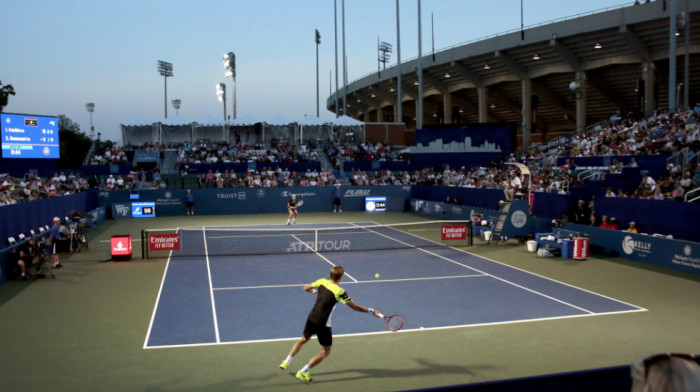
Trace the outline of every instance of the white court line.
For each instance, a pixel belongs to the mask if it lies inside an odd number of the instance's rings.
[[[143,347],[145,349],[150,347],[147,346],[148,340],[149,342],[151,332],[161,296],[165,280],[169,267],[172,254],[172,249],[169,253],[166,265],[156,299],[152,313],[151,319],[149,325]],[[180,229],[177,227],[176,232]]]
[[[213,321],[215,330],[216,342],[219,343],[220,339],[217,314],[214,294],[211,273],[210,261],[208,251],[206,236],[206,231],[204,226],[202,226],[203,239],[207,270],[209,290],[213,316]]]
[[[494,275],[488,274],[475,268],[471,267],[459,262],[436,254],[419,247],[415,248],[424,252],[444,259],[467,268],[486,274],[496,279],[533,293],[589,313],[596,313],[558,299],[521,285],[516,284],[507,280]],[[545,279],[583,291],[620,303],[643,310],[647,310],[646,309],[621,301],[587,290],[549,278],[527,271],[478,255],[466,251],[461,249],[445,246],[445,248],[448,248],[463,252],[467,254],[505,266]],[[422,237],[416,237],[422,239]]]
[[[296,235],[292,234],[291,237],[295,239],[300,243],[302,244],[311,251],[334,267],[337,266],[327,258],[319,253],[319,252],[308,246],[307,243],[298,238]],[[343,275],[347,276],[355,282],[359,281],[353,277],[348,273],[347,272]]]
[[[646,311],[642,309],[634,310],[609,312],[564,316],[538,318],[485,323],[456,325],[436,327],[404,329],[397,332],[391,332],[386,330],[374,332],[370,332],[349,334],[334,334],[333,338],[355,337],[359,336],[380,335],[399,333],[406,333],[453,329],[462,328],[468,328],[526,323],[543,321],[560,320],[575,318],[591,317],[638,312]],[[297,337],[266,339],[261,339],[238,341],[232,341],[216,343],[201,343],[193,344],[171,345],[144,347],[144,349],[153,349],[176,348],[194,347],[220,345],[263,343],[287,341],[294,341],[300,339],[297,335]]]
[[[463,278],[480,277],[489,276],[484,274],[477,274],[475,275],[460,275],[448,276],[432,277],[410,278],[397,279],[379,280],[344,282],[343,285],[374,283],[401,282],[410,281],[416,281],[433,280],[444,279]],[[274,285],[252,286],[228,287],[224,287],[214,288],[214,290],[235,290],[258,289],[275,288],[298,287],[302,287],[306,284],[286,284],[284,285]]]
[[[596,313],[556,299],[547,295],[473,268],[457,261],[411,245],[406,244],[410,247],[438,257],[472,270],[479,272],[484,275],[464,275],[447,277],[365,281],[358,281],[353,278],[354,282],[347,282],[343,284],[384,282],[406,280],[421,280],[460,277],[474,277],[489,276],[493,278],[556,301],[580,310],[588,314],[539,318],[498,322],[437,327],[405,329],[395,333],[420,332],[424,331],[501,325],[574,318],[630,313],[647,311],[647,309],[560,281],[528,271],[461,249],[445,246],[445,247],[507,267],[531,275],[604,298],[635,308],[631,310],[608,312],[600,312]],[[298,340],[298,337],[225,342],[220,342],[217,334],[217,343],[209,343],[155,346],[150,347],[146,346],[162,289],[163,283],[161,281],[161,288],[158,295],[147,337],[143,349],[194,347],[216,345],[241,344]],[[361,336],[394,333],[389,331],[378,332],[334,335],[334,337],[342,337]],[[303,285],[287,285],[229,288],[219,288],[211,290],[228,290],[252,288],[281,287],[298,287]],[[348,224],[361,228],[364,227],[352,222]],[[335,265],[317,252],[316,253],[332,265]],[[163,282],[167,273],[167,266],[163,278]],[[369,224],[376,224],[374,221]],[[379,235],[383,234],[374,232]],[[169,256],[168,265],[170,260]]]

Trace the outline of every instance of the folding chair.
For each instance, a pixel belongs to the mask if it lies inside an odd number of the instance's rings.
[[[42,233],[46,230],[42,227],[38,227],[40,228],[38,229],[40,233]]]
[[[17,242],[15,238],[13,237],[8,237],[8,239],[7,239],[9,244],[11,245],[9,246],[13,246],[17,245]]]
[[[42,238],[38,237],[36,241],[36,245],[39,252],[39,265],[35,272],[33,276],[33,280],[36,280],[40,274],[46,277],[56,278],[52,271],[53,269],[46,252],[46,244],[47,238]]]
[[[22,233],[21,232],[18,236],[19,242],[21,242],[25,240],[26,238],[24,234]]]
[[[30,229],[30,233],[33,238],[36,238],[37,237],[36,232],[32,229]]]

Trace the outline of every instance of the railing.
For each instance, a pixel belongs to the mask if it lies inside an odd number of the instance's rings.
[[[670,164],[674,164],[675,166],[679,166],[682,168],[688,165],[689,160],[688,155],[689,150],[688,147],[684,147],[678,152],[667,158],[667,166]]]
[[[694,202],[698,200],[700,200],[700,188],[696,188],[689,191],[685,194],[684,199],[687,202]],[[694,193],[699,193],[699,195],[689,200],[689,195],[693,194]]]
[[[566,180],[561,181],[561,186],[563,190],[567,193],[571,192],[570,191],[570,185],[569,180],[568,180],[564,179]]]
[[[689,158],[687,163],[689,166],[692,171],[693,169],[693,167],[698,167],[696,166],[700,165],[700,153],[696,152],[693,156]]]
[[[595,169],[589,169],[581,171],[577,174],[577,179],[586,181],[592,179],[596,180],[600,179],[605,170],[604,168],[597,168]]]

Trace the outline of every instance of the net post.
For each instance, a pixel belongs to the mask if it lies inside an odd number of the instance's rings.
[[[314,241],[314,252],[318,252],[318,234],[319,230],[317,229],[315,229],[314,232],[315,236]]]

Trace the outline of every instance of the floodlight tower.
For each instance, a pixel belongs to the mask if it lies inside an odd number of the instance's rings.
[[[227,77],[232,77],[232,114],[234,121],[237,117],[236,112],[236,68],[235,55],[233,52],[229,52],[224,55],[223,59],[223,63],[226,70],[225,75]]]
[[[90,114],[90,139],[94,141],[94,128],[92,118],[92,113],[94,112],[95,104],[93,103],[86,103],[85,106],[87,110]]]
[[[390,56],[392,52],[392,44],[382,41],[380,42],[378,37],[378,73],[380,73],[380,63],[383,63],[383,69],[385,69],[387,64],[390,60]]]
[[[224,116],[224,122],[226,122],[226,87],[225,83],[218,83],[216,86],[216,94],[218,98],[219,101],[223,102]]]
[[[175,99],[171,101],[171,102],[173,106],[176,110],[176,116],[179,116],[179,109],[181,106],[181,100],[179,99]]]
[[[160,75],[164,77],[165,95],[164,103],[165,111],[165,117],[167,120],[167,77],[173,77],[173,67],[172,63],[165,62],[158,60],[158,70]]]
[[[320,111],[319,84],[319,48],[318,48],[321,42],[321,36],[317,28],[315,30],[316,55],[316,70],[317,104],[317,112],[316,117],[320,117]]]

